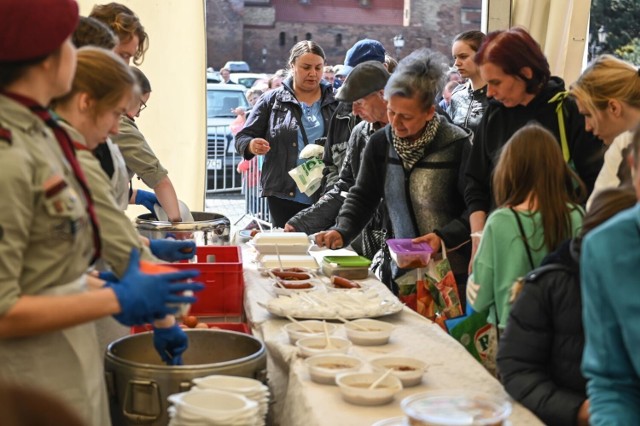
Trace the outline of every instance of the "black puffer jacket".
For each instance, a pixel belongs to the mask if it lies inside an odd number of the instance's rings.
[[[295,193],[296,184],[287,172],[296,167],[299,153],[297,144],[298,140],[299,119],[302,113],[301,107],[292,90],[292,78],[284,81],[283,86],[264,95],[260,99],[252,109],[243,129],[236,136],[235,145],[236,151],[249,161],[254,155],[248,151],[248,146],[253,138],[265,138],[270,144],[270,150],[265,156],[261,174],[262,196],[271,196],[292,197]],[[321,112],[324,120],[325,136],[328,128],[329,121],[337,105],[331,86],[325,83],[321,83]]]
[[[541,266],[528,274],[523,290],[512,307],[507,326],[500,342],[497,361],[501,379],[508,393],[533,412],[547,425],[569,426],[576,424],[578,410],[586,398],[586,382],[580,370],[584,341],[577,243],[572,240],[564,242],[557,250],[546,257]]]

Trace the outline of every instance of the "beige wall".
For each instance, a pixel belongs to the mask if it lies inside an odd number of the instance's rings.
[[[140,68],[149,77],[152,87],[152,95],[148,103],[148,107],[137,121],[140,128],[163,165],[169,170],[169,175],[176,189],[179,199],[183,200],[193,211],[204,211],[204,201],[206,149],[206,41],[204,0],[118,0],[123,4],[131,8],[140,18],[150,38],[150,47]],[[81,15],[88,16],[94,4],[108,3],[88,0],[78,0]],[[144,208],[132,205],[126,212],[132,217],[145,212]],[[144,187],[143,183],[135,178],[134,186]]]

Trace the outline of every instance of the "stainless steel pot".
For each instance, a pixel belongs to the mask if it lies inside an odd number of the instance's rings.
[[[178,239],[190,239],[195,241],[196,245],[229,245],[231,223],[227,217],[217,213],[201,212],[191,212],[194,219],[194,222],[178,222],[174,223],[156,220],[154,214],[145,214],[141,215],[136,218],[136,225],[140,234],[151,239],[157,239],[171,237]]]
[[[263,343],[254,337],[246,334],[223,330],[207,329],[185,330],[189,338],[189,347],[183,356],[184,366],[168,366],[163,363],[153,347],[152,332],[130,335],[115,341],[108,346],[105,358],[105,371],[112,422],[114,426],[144,425],[165,426],[169,423],[167,397],[171,394],[190,390],[192,379],[217,374],[255,378],[264,382],[266,378],[266,351]]]

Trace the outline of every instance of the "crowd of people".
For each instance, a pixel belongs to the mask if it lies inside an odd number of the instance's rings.
[[[354,43],[340,66],[328,66],[322,46],[308,39],[292,46],[286,69],[273,74],[266,87],[249,90],[250,111],[237,111],[235,149],[248,162],[261,158],[260,184],[275,227],[313,234],[318,246],[336,249],[347,246],[374,260],[376,274],[396,293],[399,279],[413,271],[400,268],[385,255],[387,238],[408,238],[447,255],[466,314],[480,313],[495,329],[497,337],[496,373],[510,395],[550,425],[632,425],[640,416],[640,362],[634,351],[640,340],[636,267],[640,262],[640,72],[637,67],[608,55],[596,58],[568,90],[561,78],[553,76],[539,44],[522,28],[487,33],[467,31],[452,39],[453,70],[444,55],[420,48],[396,63],[379,41],[366,38]],[[141,261],[179,261],[194,256],[194,242],[141,239],[123,212],[131,202],[146,206],[153,215],[160,204],[172,222],[181,220],[174,185],[135,121],[150,100],[151,84],[139,68],[150,40],[135,12],[118,2],[95,6],[89,17],[80,17],[75,0],[6,0],[0,4],[0,290],[0,395],[26,391],[21,385],[33,386],[61,397],[76,414],[59,411],[72,424],[110,425],[102,368],[100,332],[114,327],[154,323],[153,342],[160,358],[169,365],[179,365],[189,341],[174,319],[175,304],[195,301],[182,292],[201,290],[200,283],[175,283],[197,277],[195,270],[153,275],[141,271]],[[322,163],[321,182],[316,187],[300,186],[290,171],[308,169]],[[130,181],[137,175],[152,191],[133,190]]]
[[[336,249],[347,246],[374,260],[377,276],[396,293],[401,277],[413,272],[401,269],[384,255],[386,239],[393,237],[428,243],[436,254],[445,248],[467,316],[478,311],[496,330],[495,373],[510,394],[550,425],[629,424],[637,417],[640,367],[631,349],[640,342],[639,329],[631,319],[636,296],[631,269],[639,261],[640,216],[636,204],[640,196],[638,169],[638,140],[640,75],[637,67],[608,55],[597,58],[568,89],[562,79],[553,75],[538,43],[522,27],[485,34],[478,31],[461,32],[452,42],[453,70],[446,58],[427,49],[418,49],[393,66],[380,41],[364,39],[351,46],[340,69],[324,64],[322,48],[312,41],[300,42],[291,49],[288,77],[281,87],[260,97],[236,138],[236,149],[246,158],[263,157],[262,195],[268,199],[273,226],[313,235],[318,246]],[[303,195],[287,172],[306,161],[300,154],[305,145],[322,144],[325,178],[316,193]]]

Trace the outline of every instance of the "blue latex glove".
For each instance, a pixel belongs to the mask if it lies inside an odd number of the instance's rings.
[[[101,271],[99,272],[98,273],[98,278],[104,281],[110,282],[113,283],[120,281],[119,280],[115,274],[113,272],[109,271]]]
[[[160,204],[157,199],[155,193],[138,189],[136,194],[135,201],[135,205],[141,205],[148,209],[152,213],[155,215],[154,204]]]
[[[201,290],[205,287],[200,283],[175,283],[173,282],[198,277],[199,271],[195,270],[186,270],[178,272],[151,275],[142,273],[139,268],[139,252],[136,248],[131,253],[129,264],[127,270],[118,282],[107,282],[107,286],[113,289],[115,293],[121,308],[121,312],[113,317],[123,324],[129,326],[146,324],[176,312],[179,307],[170,304],[194,303],[197,298],[181,295],[186,289],[196,292]]]
[[[156,239],[150,240],[149,248],[154,255],[160,259],[170,262],[190,259],[196,254],[196,247],[195,242],[188,240]]]
[[[168,365],[183,365],[182,356],[188,346],[188,338],[185,332],[176,324],[174,325],[168,328],[158,328],[154,327],[153,340],[154,347],[164,362]]]

